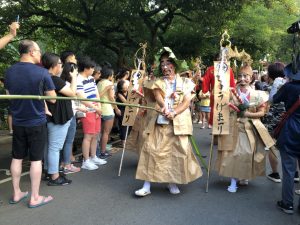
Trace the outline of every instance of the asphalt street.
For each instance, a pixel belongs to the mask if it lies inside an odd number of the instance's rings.
[[[48,187],[44,181],[41,185],[41,195],[52,195],[55,199],[47,205],[34,209],[27,208],[27,201],[14,205],[9,205],[8,201],[12,194],[11,181],[1,182],[9,177],[1,170],[0,185],[0,225],[58,225],[62,224],[85,225],[112,225],[116,224],[121,225],[145,224],[154,225],[232,225],[300,225],[300,212],[289,216],[276,208],[276,201],[281,199],[281,184],[277,184],[270,181],[264,176],[251,181],[248,186],[239,188],[237,193],[229,193],[226,189],[229,183],[229,179],[220,177],[213,170],[210,181],[209,192],[205,193],[207,173],[204,171],[203,177],[187,185],[180,185],[181,194],[175,196],[170,194],[166,188],[166,184],[153,184],[151,190],[152,194],[143,198],[134,197],[134,191],[140,188],[143,182],[135,179],[135,173],[138,157],[133,153],[126,150],[121,177],[118,177],[118,172],[121,152],[116,153],[108,160],[108,164],[100,167],[97,171],[84,171],[68,176],[74,181],[71,185],[59,187]],[[197,123],[194,127],[194,136],[203,155],[208,155],[211,138],[210,129],[201,129]],[[10,144],[0,144],[0,169],[8,168],[10,160]],[[29,175],[24,175],[21,181],[23,191],[29,190]],[[295,207],[298,199],[296,195],[295,200]],[[29,168],[26,164],[25,170]],[[208,162],[208,157],[204,160]]]

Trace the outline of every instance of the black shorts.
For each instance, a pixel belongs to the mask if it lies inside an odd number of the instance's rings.
[[[32,127],[14,126],[13,127],[13,132],[12,153],[12,157],[15,159],[24,159],[29,153],[29,157],[30,161],[39,161],[43,159],[44,155],[44,151],[46,150],[47,146],[47,128],[45,123],[44,125]]]

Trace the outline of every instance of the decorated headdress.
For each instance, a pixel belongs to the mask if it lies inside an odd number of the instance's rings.
[[[176,73],[179,73],[188,70],[189,68],[185,60],[178,60],[172,50],[168,47],[163,47],[163,48],[159,50],[157,54],[155,56],[155,62],[154,75],[158,77],[162,76],[162,73],[160,67],[160,62],[161,56],[167,54],[170,59],[174,62],[176,70]]]

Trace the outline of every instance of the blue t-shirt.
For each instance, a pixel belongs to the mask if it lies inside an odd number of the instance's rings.
[[[47,91],[54,90],[55,88],[48,70],[34,64],[25,62],[18,62],[12,66],[6,71],[5,76],[5,87],[11,95],[44,95],[44,92]],[[27,100],[17,99],[11,101],[11,110],[13,121],[13,125],[29,127],[34,126],[39,126],[47,122],[45,112],[45,106],[43,100]]]

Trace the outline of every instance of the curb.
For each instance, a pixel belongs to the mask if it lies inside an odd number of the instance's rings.
[[[0,136],[0,144],[5,144],[12,143],[12,136]]]

